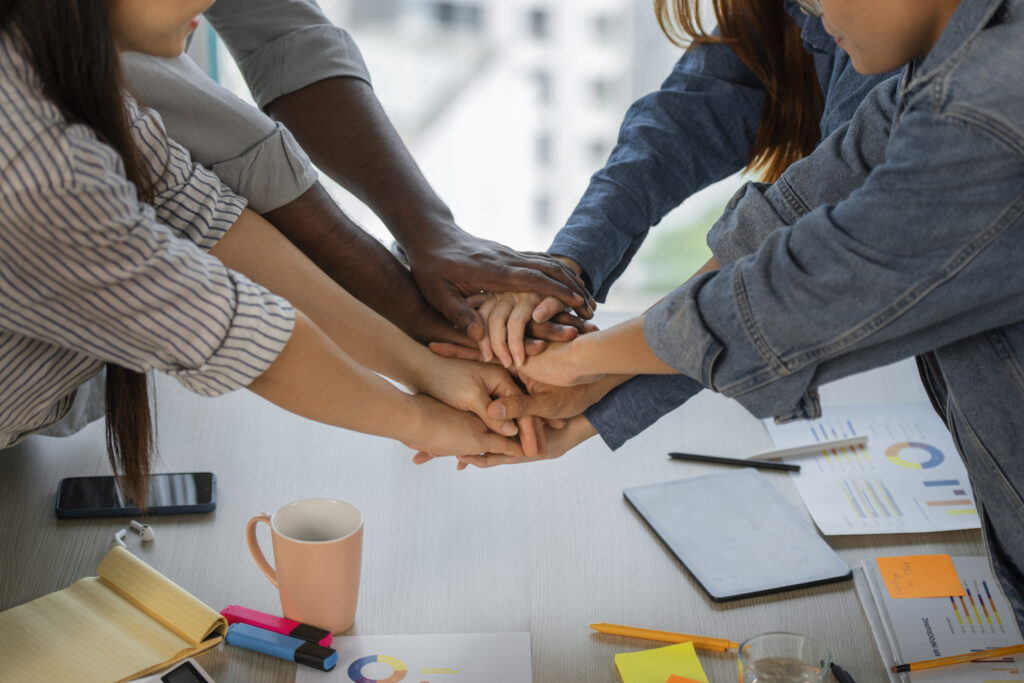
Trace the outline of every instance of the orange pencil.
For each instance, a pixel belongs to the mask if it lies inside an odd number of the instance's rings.
[[[733,649],[738,649],[738,643],[727,639],[655,630],[603,623],[590,624],[590,628],[602,633],[675,643],[692,642],[695,648],[718,652],[723,652]]]
[[[985,659],[1014,654],[1024,653],[1024,643],[1016,645],[950,656],[898,665],[891,667],[892,672],[897,673],[929,669],[970,662],[981,659]]]
[[[695,679],[684,677],[676,675],[672,675],[665,683],[702,683]]]

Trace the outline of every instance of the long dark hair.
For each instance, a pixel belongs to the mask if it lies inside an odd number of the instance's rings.
[[[123,94],[119,59],[114,44],[104,0],[0,0],[0,30],[8,32],[20,42],[23,51],[38,75],[44,93],[60,110],[68,122],[89,125],[100,139],[115,149],[122,158],[127,179],[135,184],[141,200],[151,199],[154,183],[133,140]],[[145,504],[153,441],[153,432],[146,375],[108,362],[106,368],[106,444],[112,468],[120,477],[122,489],[141,507]]]
[[[760,172],[767,181],[774,181],[791,164],[813,150],[820,137],[820,121],[824,104],[812,57],[804,50],[799,28],[784,9],[782,0],[711,0],[721,36],[710,35],[702,26],[699,8],[700,0],[654,0],[655,13],[663,31],[676,45],[719,43],[728,45],[760,81],[767,95],[755,142],[751,150],[747,169]]]

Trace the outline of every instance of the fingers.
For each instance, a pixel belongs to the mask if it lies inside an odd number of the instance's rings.
[[[498,435],[493,433],[484,433],[480,439],[480,452],[493,453],[523,457],[524,453],[523,449],[519,442]]]
[[[530,320],[527,326],[528,333],[531,337],[542,340],[563,342],[575,339],[580,334],[575,326],[562,324],[550,321],[540,323]]]
[[[547,345],[544,341],[537,339],[525,338],[524,343],[524,349],[527,356],[531,356],[540,354],[546,349]]]
[[[480,468],[487,468],[501,465],[512,464],[516,464],[529,461],[525,457],[494,454],[486,454],[482,455],[473,455],[457,456],[459,464],[467,466],[470,465]]]
[[[554,316],[559,313],[564,312],[565,308],[565,304],[557,298],[548,296],[546,297],[537,305],[532,314],[532,319],[539,323],[548,321]]]
[[[527,303],[517,303],[512,310],[507,322],[507,333],[508,347],[514,363],[518,366],[522,365],[526,359],[525,341],[524,339],[527,325],[530,321],[533,307]]]
[[[598,327],[589,321],[582,319],[567,312],[562,312],[557,314],[553,317],[551,322],[567,326],[571,326],[581,333],[588,333],[598,331]]]
[[[568,306],[577,307],[592,314],[594,304],[581,280],[570,270],[560,262],[540,260],[527,267],[507,265],[494,274],[494,279],[483,288],[492,291],[529,291],[558,299]]]
[[[543,419],[538,417],[534,417],[527,420],[520,420],[519,423],[530,422],[537,435],[537,458],[546,458],[548,455]]]
[[[524,455],[529,458],[543,457],[543,453],[540,445],[543,438],[543,431],[532,417],[526,417],[517,421],[519,426],[520,444]]]
[[[487,408],[487,413],[490,419],[517,419],[529,416],[534,416],[548,418],[562,418],[567,416],[559,414],[562,410],[561,402],[557,400],[555,393],[542,393],[532,395],[526,394],[512,395],[499,398],[491,403]]]
[[[480,340],[484,334],[484,328],[482,319],[473,306],[469,304],[457,290],[446,288],[441,292],[436,292],[431,302],[457,329],[464,330],[469,337],[475,340]]]
[[[470,348],[457,344],[446,342],[431,342],[428,346],[433,353],[446,358],[451,358],[475,361],[482,361],[482,356],[479,348]]]
[[[480,316],[484,326],[484,332],[482,336],[478,338],[478,344],[482,360],[485,362],[490,362],[495,358],[494,347],[492,340],[492,335],[489,334],[490,328],[490,322],[495,308],[499,302],[495,297],[491,296],[486,298],[477,310],[478,315]],[[507,368],[507,364],[503,363]]]
[[[499,298],[487,314],[483,314],[485,304],[479,309],[487,322],[487,330],[491,348],[503,366],[507,368],[512,364],[513,360],[507,344],[507,324],[514,305],[512,299],[508,297]]]

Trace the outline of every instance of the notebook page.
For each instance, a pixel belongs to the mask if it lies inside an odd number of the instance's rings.
[[[189,643],[161,626],[94,578],[85,578],[63,590],[0,613],[0,681],[44,681],[107,682],[129,678],[138,672],[153,667],[194,649]]]
[[[222,616],[125,549],[114,547],[99,565],[97,572],[102,582],[194,646],[198,645],[214,632],[223,635],[228,625]]]

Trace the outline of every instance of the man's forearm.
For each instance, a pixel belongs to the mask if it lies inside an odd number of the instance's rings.
[[[287,126],[316,165],[366,203],[384,222],[400,242],[417,241],[422,225],[455,225],[450,211],[432,189],[392,125],[369,84],[360,79],[339,77],[323,80],[282,96],[267,105],[266,112]],[[338,112],[344,112],[344,121],[339,121]]]
[[[448,341],[465,344],[471,343],[425,301],[407,269],[379,242],[353,222],[338,206],[320,184],[316,183],[297,199],[263,215],[318,266],[352,295],[419,341]]]

